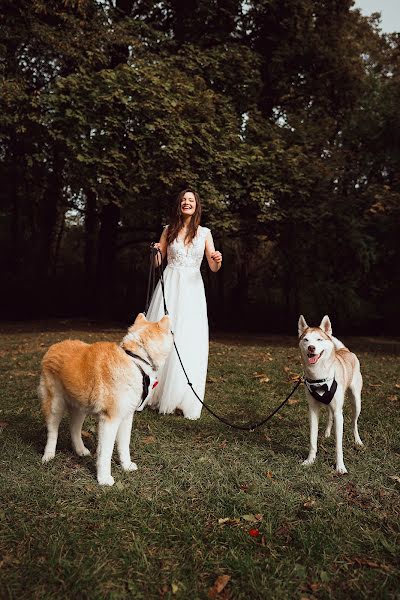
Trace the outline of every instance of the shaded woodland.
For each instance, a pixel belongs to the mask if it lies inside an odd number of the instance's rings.
[[[363,17],[350,0],[114,0],[0,0],[0,260],[5,284],[0,299],[3,320],[53,316],[80,316],[125,320],[144,308],[149,262],[149,242],[158,239],[176,194],[185,186],[194,186],[204,201],[203,224],[211,228],[218,248],[224,253],[224,267],[217,276],[204,270],[211,322],[214,327],[294,332],[300,311],[313,323],[328,312],[336,325],[353,332],[376,333],[400,332],[397,316],[400,293],[400,34],[381,35],[378,16]]]

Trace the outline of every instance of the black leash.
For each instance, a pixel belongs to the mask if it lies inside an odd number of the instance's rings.
[[[276,408],[265,418],[255,423],[247,425],[238,425],[230,422],[213,411],[198,395],[194,389],[183,364],[182,360],[174,339],[173,344],[183,371],[186,378],[187,382],[195,396],[206,409],[211,414],[218,420],[232,428],[251,432],[260,427],[270,420],[277,412],[281,410],[298,388],[303,382],[303,377],[299,378],[295,386],[282,403]],[[149,294],[150,284],[150,278],[152,278],[154,287],[152,293],[154,292],[155,282],[156,258],[158,253],[161,257],[157,258],[159,271],[159,279],[162,291],[165,315],[169,315],[166,304],[164,282],[162,266],[162,252],[152,244],[151,247],[151,254],[150,258],[151,262],[150,271],[153,271],[153,275],[149,275],[148,295]],[[146,307],[146,313],[149,305],[147,298]],[[171,329],[172,336],[174,335]]]

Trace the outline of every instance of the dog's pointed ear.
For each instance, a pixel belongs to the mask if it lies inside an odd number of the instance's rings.
[[[303,315],[300,315],[298,323],[298,333],[299,337],[301,337],[304,331],[308,326],[308,325]]]
[[[168,315],[165,315],[158,323],[161,329],[162,329],[165,331],[169,331],[170,327],[170,319]]]
[[[328,315],[325,315],[322,320],[320,325],[320,329],[322,329],[327,335],[331,336],[332,334],[332,328],[330,320]]]
[[[147,320],[144,314],[143,313],[139,313],[136,318],[133,324],[129,327],[129,331],[134,331],[141,327]]]

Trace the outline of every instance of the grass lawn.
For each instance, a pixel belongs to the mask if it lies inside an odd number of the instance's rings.
[[[363,408],[358,427],[366,448],[357,451],[353,443],[350,424],[350,405],[346,405],[344,455],[349,474],[338,478],[334,471],[334,439],[323,439],[324,413],[320,427],[320,445],[316,465],[307,468],[300,466],[308,451],[308,426],[307,407],[302,386],[274,420],[253,433],[231,430],[204,411],[199,421],[191,422],[177,416],[161,416],[147,409],[135,417],[131,445],[138,472],[126,474],[115,461],[112,468],[116,483],[112,488],[99,487],[95,478],[95,458],[78,458],[71,452],[67,420],[62,422],[55,461],[43,467],[41,461],[46,433],[36,393],[40,360],[49,344],[71,337],[89,341],[107,340],[119,342],[124,332],[115,328],[101,330],[81,322],[57,322],[43,329],[40,323],[4,324],[1,335],[0,390],[0,597],[20,599],[218,598],[249,599],[399,598],[399,512],[400,467],[399,416],[400,401],[399,340],[359,338],[342,340],[359,355],[364,381]],[[293,385],[292,375],[301,372],[296,338],[235,336],[215,336],[210,343],[210,358],[206,400],[216,410],[233,421],[247,423],[263,417],[285,398]],[[96,422],[89,418],[85,423],[85,443],[93,453],[96,447]]]

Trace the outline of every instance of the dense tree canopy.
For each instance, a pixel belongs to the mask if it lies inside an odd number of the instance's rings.
[[[95,315],[122,319],[143,308],[148,264],[148,243],[158,238],[175,195],[187,184],[196,188],[204,200],[204,217],[225,257],[223,270],[216,277],[205,273],[212,321],[219,326],[293,331],[299,311],[316,320],[328,312],[341,327],[379,331],[392,325],[400,294],[398,230],[400,223],[400,34],[381,35],[378,16],[365,19],[349,0],[165,0],[160,2],[151,0],[2,0],[0,52],[0,229],[1,263],[8,282],[1,299],[3,317],[25,317],[35,315]]]

